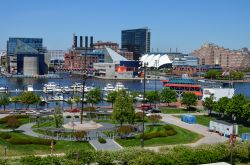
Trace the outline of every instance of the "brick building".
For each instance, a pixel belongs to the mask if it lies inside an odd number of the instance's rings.
[[[199,49],[192,52],[192,56],[193,55],[199,58],[199,65],[209,65],[213,66],[215,65],[219,65],[224,69],[243,69],[249,67],[250,67],[250,53],[247,48],[243,48],[239,50],[232,50],[226,49],[217,45],[209,43],[210,44],[205,44]]]

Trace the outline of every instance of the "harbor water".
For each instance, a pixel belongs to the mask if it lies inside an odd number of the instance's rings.
[[[42,92],[43,86],[49,82],[54,82],[62,87],[66,86],[70,86],[74,84],[75,82],[82,83],[82,80],[83,81],[79,75],[72,75],[67,73],[61,74],[59,74],[61,78],[52,78],[48,79],[44,78],[40,79],[36,78],[6,78],[4,77],[0,78],[0,87],[7,87],[9,91],[10,90],[12,91],[10,96],[18,95],[21,93],[17,91],[19,91],[26,90],[28,85],[33,85],[33,89],[35,90],[39,90],[41,91],[37,92],[39,95],[44,97],[48,99],[49,95]],[[112,80],[104,79],[92,78],[88,78],[86,81],[86,85],[89,86],[93,86],[98,88],[103,89],[108,83],[113,85],[113,86],[118,82],[119,82],[123,83],[126,88],[130,91],[135,91],[142,92],[143,90],[144,84],[143,86],[143,81],[139,80]],[[235,89],[235,94],[241,93],[246,96],[250,98],[250,83],[234,83],[233,85]],[[159,80],[150,79],[152,80],[146,80],[146,89],[147,91],[154,90],[161,90],[163,87],[162,82]],[[63,102],[59,103],[65,107],[69,106],[67,103]],[[51,103],[45,106],[50,107],[56,106],[55,105],[55,103]],[[73,93],[69,94],[65,94],[65,97],[72,97]],[[99,104],[102,105],[107,105],[107,103],[103,102]],[[9,108],[13,108],[14,105],[9,105]],[[22,108],[22,105],[18,105],[17,104],[18,108]],[[80,95],[80,93],[74,93],[74,95]]]

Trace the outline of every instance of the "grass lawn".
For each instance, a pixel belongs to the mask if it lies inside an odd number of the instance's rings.
[[[215,117],[201,115],[197,115],[196,118],[197,124],[200,124],[205,126],[209,126],[209,124],[210,120],[215,119],[217,118]],[[250,133],[250,127],[242,126],[244,125],[239,125],[238,130],[239,135],[241,135],[243,133]]]
[[[55,122],[53,121],[46,121],[48,122],[39,123],[41,124],[32,126],[32,128],[38,128],[47,127],[51,127],[55,126]]]
[[[147,140],[144,141],[144,145],[147,146],[158,146],[165,145],[182,144],[191,143],[196,141],[200,139],[203,136],[185,129],[179,127],[174,125],[171,125],[177,133],[177,134],[173,136],[163,137],[159,137]],[[139,146],[141,145],[140,139],[136,138],[132,138],[134,139],[116,139],[117,142],[124,147]],[[160,131],[162,130],[156,127],[155,128],[151,126],[152,127],[146,128],[148,129],[144,132],[151,131]]]
[[[185,109],[181,108],[170,108],[172,107],[169,108],[165,107],[161,107],[160,109],[162,113],[169,114],[175,114],[182,113],[186,113],[197,112],[195,111],[189,111]]]
[[[3,139],[0,138],[0,152],[3,153],[4,153],[4,147],[7,146],[7,156],[21,156],[25,155],[44,154],[49,154],[50,152],[50,146],[48,145],[28,144],[22,145],[12,144]],[[54,147],[55,147],[54,153],[62,153],[75,149],[93,149],[91,146],[88,142],[79,142],[61,141],[57,141]],[[15,138],[24,139],[32,139],[35,137],[28,136],[18,132],[12,132],[11,135],[17,137]],[[3,156],[3,155],[4,154],[0,155]]]

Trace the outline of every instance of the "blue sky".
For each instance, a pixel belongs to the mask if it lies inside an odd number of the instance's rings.
[[[0,49],[5,49],[8,37],[42,37],[44,40],[44,45],[49,49],[68,49],[72,44],[72,35],[74,32],[78,35],[94,35],[94,40],[111,41],[120,43],[121,37],[121,30],[125,29],[145,27],[146,26],[150,28],[152,33],[151,47],[155,50],[164,51],[177,48],[181,51],[187,53],[200,47],[203,43],[212,42],[229,49],[238,49],[244,47],[250,48],[250,0],[2,0],[0,6]]]

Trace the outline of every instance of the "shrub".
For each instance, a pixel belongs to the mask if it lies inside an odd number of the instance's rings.
[[[1,132],[0,134],[0,138],[5,139],[10,139],[11,137],[12,136],[8,133],[6,132]]]
[[[13,130],[17,128],[21,125],[20,121],[14,116],[10,116],[12,117],[9,117],[7,121],[7,125],[8,127],[13,129]]]
[[[74,137],[79,141],[83,139],[87,134],[85,131],[76,131],[78,132],[74,132]]]
[[[144,137],[142,134],[138,137],[141,139],[142,138],[145,140],[147,140],[158,137],[164,137],[176,135],[177,133],[171,125],[164,125],[163,128],[164,128],[164,132],[162,131],[154,132],[144,133]]]
[[[124,125],[120,127],[119,127],[117,131],[121,134],[127,135],[133,131],[133,127],[130,125]]]
[[[47,139],[33,138],[28,139],[16,137],[15,136],[11,136],[11,138],[7,141],[10,142],[12,144],[22,145],[27,144],[32,144],[47,145],[51,145],[51,140]],[[56,144],[55,140],[54,142],[53,140],[54,144]]]
[[[103,143],[102,144],[106,143],[106,140],[103,138],[98,138],[99,143]]]
[[[155,114],[148,116],[148,118],[151,122],[155,124],[156,123],[160,121],[160,119],[161,119],[163,118],[159,115]]]

